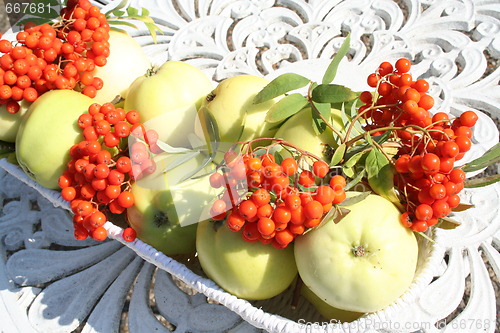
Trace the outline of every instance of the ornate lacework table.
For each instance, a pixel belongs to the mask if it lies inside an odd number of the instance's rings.
[[[435,109],[456,115],[471,108],[479,113],[480,120],[475,130],[474,148],[466,159],[473,159],[498,142],[499,131],[492,119],[500,117],[500,98],[498,58],[500,54],[500,2],[496,0],[404,0],[396,2],[388,0],[161,0],[130,1],[133,7],[146,7],[164,32],[154,45],[144,28],[130,31],[155,63],[171,60],[185,60],[199,67],[216,82],[236,74],[254,74],[272,78],[286,71],[293,71],[317,80],[347,34],[351,34],[352,43],[348,59],[341,66],[337,82],[358,90],[365,89],[365,77],[384,60],[393,61],[403,56],[414,60],[413,76],[427,78],[436,101]],[[180,288],[172,275],[148,262],[118,241],[112,239],[102,243],[73,240],[71,217],[52,195],[24,183],[22,177],[3,160],[0,171],[0,246],[2,258],[0,262],[0,329],[4,332],[135,332],[255,332],[264,327],[254,313],[242,311],[237,314],[225,306],[208,302],[205,295]],[[433,261],[414,289],[389,312],[371,315],[365,324],[372,323],[365,331],[492,332],[498,327],[500,260],[500,184],[477,190],[464,190],[462,200],[477,206],[456,216],[463,224],[455,230],[437,230]],[[272,317],[265,320],[269,331],[295,331],[299,326],[274,325]],[[100,6],[111,6],[106,1],[94,2]],[[312,331],[317,327],[311,323],[307,328]],[[114,234],[120,231],[108,225]]]

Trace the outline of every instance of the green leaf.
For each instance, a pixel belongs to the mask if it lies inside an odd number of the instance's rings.
[[[500,175],[496,174],[498,175],[494,175],[480,178],[469,179],[465,181],[464,182],[464,187],[469,188],[475,188],[487,186],[495,183],[499,181],[500,181]]]
[[[357,164],[360,160],[360,159],[364,157],[368,152],[367,150],[363,150],[365,151],[358,152],[351,156],[344,164],[344,166],[348,167],[352,167]]]
[[[461,225],[461,223],[449,217],[439,218],[439,222],[440,223],[436,224],[436,227],[447,230],[451,230]]]
[[[135,16],[139,15],[139,10],[133,7],[127,7],[126,11],[127,11],[128,16]]]
[[[152,39],[155,44],[157,43],[157,39],[156,38],[157,36],[156,31],[161,31],[155,24],[147,23],[145,24],[152,37]]]
[[[328,125],[323,121],[322,117],[327,120],[330,118],[331,110],[330,104],[326,103],[317,103],[313,101],[311,105],[313,128],[316,134],[319,135],[325,131]]]
[[[127,7],[128,3],[128,0],[122,0],[118,5],[105,13],[106,17],[109,17],[109,14],[116,10],[118,10]]]
[[[112,26],[110,26],[110,30],[112,30],[117,32],[126,33],[126,30],[122,29]]]
[[[165,152],[171,154],[184,154],[192,151],[191,149],[180,147],[174,147],[160,140],[158,140],[157,143],[159,148],[163,150]]]
[[[490,165],[500,162],[500,143],[498,143],[487,151],[480,157],[464,165],[461,169],[465,172],[471,172],[475,171],[480,170],[489,166]]]
[[[392,166],[387,159],[379,149],[376,148],[371,150],[366,159],[365,166],[367,173],[368,182],[373,191],[377,194],[384,197],[394,203],[398,203],[400,202],[395,193],[393,179],[394,171]]]
[[[346,55],[350,48],[350,35],[348,35],[345,39],[342,45],[337,53],[332,60],[324,74],[322,81],[323,84],[328,84],[332,82],[336,75],[338,67],[343,57]]]
[[[130,22],[126,21],[118,20],[107,20],[108,24],[113,25],[120,25],[127,26],[131,27],[135,29],[138,29],[138,27],[134,24]]]
[[[357,98],[357,94],[350,89],[344,86],[335,84],[321,84],[312,90],[312,100],[321,103],[338,103],[347,102],[353,100]]]
[[[355,176],[355,172],[353,167],[348,167],[344,165],[342,165],[342,171],[344,175],[350,178],[353,178]]]
[[[460,203],[458,206],[452,209],[453,212],[459,212],[467,210],[473,208],[475,208],[475,205],[471,204],[466,204]]]
[[[370,195],[370,192],[350,192],[353,193],[357,193],[357,194],[350,196],[349,196],[343,201],[339,204],[337,205],[342,206],[347,206],[355,204],[362,201],[363,200]]]
[[[256,104],[269,100],[293,90],[306,86],[310,81],[310,80],[298,74],[292,73],[286,73],[279,76],[273,80],[260,91],[254,98],[253,103]]]
[[[211,113],[205,107],[201,107],[198,111],[198,116],[204,133],[204,137],[207,138],[207,144],[209,152],[216,152],[219,146],[220,140],[220,135],[217,122]]]
[[[346,185],[344,189],[346,190],[346,191],[351,189],[355,186],[362,180],[366,173],[365,169],[362,169],[357,175],[357,176],[348,183]]]
[[[308,102],[307,98],[302,95],[298,93],[295,93],[290,95],[286,96],[280,100],[270,108],[266,115],[265,121],[271,123],[275,123],[280,122],[293,115],[302,109]]]
[[[125,13],[125,11],[121,10],[115,10],[111,13],[115,16],[118,17],[122,17]]]
[[[141,7],[141,16],[148,16],[150,15],[150,11],[147,9],[143,7]]]
[[[185,153],[168,165],[163,171],[163,173],[166,173],[179,166],[197,157],[200,153],[199,151],[192,151]]]
[[[346,151],[346,145],[347,144],[343,143],[336,148],[334,153],[330,162],[330,165],[331,167],[336,165],[340,163],[344,157],[344,155]]]

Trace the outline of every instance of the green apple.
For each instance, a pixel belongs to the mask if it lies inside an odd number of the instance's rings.
[[[70,158],[69,150],[71,146],[81,141],[83,137],[77,123],[79,116],[87,111],[94,100],[78,92],[71,90],[54,90],[45,93],[32,103],[23,118],[16,137],[16,157],[23,170],[38,183],[46,188],[58,189],[58,178],[63,173]]]
[[[103,88],[98,91],[94,99],[97,103],[102,104],[108,102],[112,102],[118,95],[122,98],[126,98],[130,86],[134,80],[141,76],[145,75],[147,71],[151,68],[151,64],[140,45],[130,36],[126,33],[118,32],[111,30],[109,36],[110,53],[105,66],[101,67],[96,66],[93,74],[103,80]]]
[[[268,109],[278,101],[278,98],[256,104],[253,103],[254,96],[263,89],[269,82],[267,79],[252,75],[238,75],[221,81],[218,85],[207,97],[206,101],[199,112],[208,112],[216,122],[220,137],[220,142],[233,143],[240,141],[247,141],[255,138],[264,137],[273,137],[276,131],[273,124],[266,123],[265,119]],[[201,138],[205,138],[203,126],[201,122],[196,122],[195,127],[195,132]]]
[[[324,153],[328,145],[334,148],[338,146],[335,139],[334,134],[331,129],[327,128],[323,133],[317,135],[313,127],[312,112],[308,106],[285,121],[276,132],[275,137],[283,139],[321,158],[324,158]],[[340,111],[336,109],[331,109],[331,124],[340,130],[342,127],[342,123]]]
[[[157,131],[161,140],[175,147],[185,147],[189,146],[188,134],[193,132],[197,111],[206,95],[213,89],[213,84],[205,74],[195,67],[187,63],[178,61],[167,61],[156,71],[152,71],[147,75],[139,77],[130,86],[124,106],[125,110],[137,110],[140,114],[142,123],[148,123],[148,127]]]
[[[6,105],[4,104],[0,105],[0,141],[11,142],[15,142],[16,136],[23,117],[27,111],[31,103],[24,100],[20,101],[20,108],[18,112],[14,114],[12,114],[6,111]]]
[[[182,180],[188,171],[197,169],[204,160],[201,155],[171,169],[170,168],[179,156],[174,154],[160,154],[155,158],[157,167],[155,172],[140,179],[132,185],[132,192],[135,198],[134,206],[127,209],[127,217],[130,225],[136,230],[138,238],[167,255],[195,253],[196,223],[209,217],[204,215],[203,210],[213,199],[216,195],[215,190],[210,185],[208,176],[192,179]],[[205,174],[209,171],[209,166],[200,171]]]
[[[363,313],[381,310],[391,304],[405,292],[413,281],[418,257],[418,247],[416,238],[412,231],[401,224],[399,210],[388,200],[376,195],[371,194],[363,200],[346,207],[351,212],[336,224],[331,218],[318,228],[295,239],[295,254],[298,271],[305,285],[309,288],[325,302],[332,306],[343,310]]]
[[[225,223],[206,220],[198,224],[196,245],[199,260],[202,268],[206,275],[226,291],[240,298],[254,300],[271,298],[281,293],[290,285],[297,275],[297,269],[295,263],[293,249],[291,245],[284,249],[277,249],[269,244],[265,245],[260,242],[251,243],[243,240],[240,232],[232,232]]]
[[[322,316],[329,320],[330,323],[338,323],[351,322],[360,318],[364,313],[348,311],[333,307],[324,301],[318,296],[305,286],[301,287],[301,293],[316,309]]]

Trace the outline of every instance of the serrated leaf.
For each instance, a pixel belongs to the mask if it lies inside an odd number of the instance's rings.
[[[137,9],[133,7],[127,7],[126,11],[127,11],[128,16],[135,16],[139,15],[139,13],[138,9]]]
[[[439,218],[439,222],[440,223],[436,224],[436,227],[447,230],[451,230],[461,225],[461,223],[449,217]]]
[[[150,14],[150,12],[147,8],[141,7],[141,16],[149,16]]]
[[[335,84],[321,84],[312,90],[312,100],[319,103],[338,103],[347,102],[356,99],[357,94],[350,89],[344,86]]]
[[[348,183],[346,185],[344,188],[346,191],[351,189],[355,186],[362,180],[366,173],[365,169],[362,169],[357,175],[357,176]]]
[[[313,228],[311,228],[305,231],[304,234],[311,231],[312,230],[320,228],[328,222],[331,221],[337,224],[346,216],[350,213],[350,210],[344,207],[337,206],[333,206],[330,210],[322,219],[322,220],[319,225]]]
[[[347,144],[343,143],[336,148],[329,165],[330,165],[330,167],[334,166],[338,164],[343,160],[346,150],[346,145]]]
[[[343,57],[346,55],[350,48],[350,33],[345,39],[339,50],[332,60],[324,74],[322,81],[323,84],[327,84],[331,83],[334,79],[336,75],[338,67]]]
[[[358,194],[351,196],[349,196],[343,201],[339,204],[337,205],[342,206],[349,206],[357,203],[362,201],[363,200],[371,194],[370,192],[357,192]]]
[[[327,125],[319,115],[320,114],[325,119],[329,119],[331,113],[331,109],[330,104],[326,103],[317,103],[313,101],[311,106],[312,118],[312,122],[313,128],[317,136],[318,135],[319,135],[325,131],[327,127]]]
[[[364,151],[363,151],[356,153],[349,158],[344,164],[344,166],[348,167],[352,167],[358,163],[362,157],[364,157],[369,152],[366,150]]]
[[[308,104],[308,99],[299,93],[295,93],[290,95],[286,96],[280,100],[271,107],[267,113],[265,118],[266,122],[273,123],[281,122],[301,110],[304,106]]]
[[[465,172],[471,172],[475,171],[480,170],[489,166],[490,165],[500,162],[500,143],[497,144],[484,153],[482,156],[464,165],[461,169]]]
[[[207,176],[208,176],[213,172],[202,174],[204,175],[200,175],[197,177],[193,177],[206,167],[208,164],[212,162],[216,154],[215,152],[210,155],[206,157],[205,158],[201,164],[195,169],[190,172],[186,173],[183,177],[181,177],[179,182],[182,182],[188,179],[196,179],[201,178]]]
[[[201,153],[198,151],[192,151],[185,153],[168,165],[162,172],[166,173],[179,166],[191,160],[199,155]]]
[[[278,152],[276,152],[278,151],[274,152],[275,162],[279,165],[281,165],[281,163],[284,159],[282,155]]]
[[[127,7],[128,3],[128,0],[122,0],[119,4],[105,13],[106,17],[108,17],[110,13],[114,12],[113,11],[121,9]]]
[[[387,131],[381,135],[376,136],[372,136],[371,139],[372,139],[378,143],[380,145],[387,141],[391,136],[392,132],[393,131]]]
[[[156,32],[159,31],[161,31],[155,24],[147,23],[145,25],[149,32],[151,36],[154,43],[156,44],[157,42],[157,36]]]
[[[192,150],[187,148],[179,147],[174,147],[166,143],[159,140],[157,142],[158,147],[164,151],[165,152],[171,154],[182,154],[192,152]]]
[[[208,139],[207,142],[208,150],[211,152],[216,152],[219,146],[220,140],[220,136],[217,122],[211,113],[205,107],[201,107],[198,111],[198,116],[203,129],[204,137]]]
[[[342,167],[342,171],[344,175],[350,178],[353,178],[355,176],[355,172],[353,167],[348,167],[344,165]]]
[[[50,21],[55,19],[59,17],[59,12],[49,7],[48,10],[30,12],[29,14],[35,16],[35,17],[44,18]]]
[[[475,205],[471,204],[466,204],[460,203],[458,206],[452,209],[453,212],[460,212],[473,208],[475,208]]]
[[[393,176],[394,178],[394,171],[392,166],[387,159],[379,149],[377,148],[371,150],[367,157],[366,156],[365,165],[368,182],[373,191],[377,194],[384,197],[394,203],[399,203],[399,200],[395,194]]]
[[[253,103],[256,104],[269,100],[293,90],[301,88],[307,85],[310,81],[310,80],[298,74],[292,73],[286,73],[279,76],[273,80],[260,91],[254,98]]]
[[[130,22],[121,20],[107,20],[108,24],[113,25],[120,25],[127,26],[131,27],[135,29],[138,29],[138,27],[134,24]]]
[[[112,11],[112,14],[117,17],[122,17],[125,13],[125,11],[121,10],[116,10]]]
[[[464,187],[467,188],[477,188],[487,186],[495,183],[500,181],[500,175],[498,174],[496,175],[488,176],[480,178],[468,179],[464,181]]]
[[[126,30],[122,29],[112,26],[110,26],[110,30],[111,30],[122,33],[126,33]]]

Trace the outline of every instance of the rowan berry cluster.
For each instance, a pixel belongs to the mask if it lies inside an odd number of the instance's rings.
[[[406,205],[406,211],[401,218],[403,224],[415,231],[423,232],[451,213],[451,210],[460,204],[459,192],[463,189],[466,176],[462,170],[455,167],[455,162],[461,159],[472,146],[472,129],[478,118],[475,112],[468,110],[455,119],[450,119],[447,113],[439,112],[432,115],[430,111],[434,104],[434,99],[428,94],[429,84],[425,79],[414,80],[409,72],[411,65],[410,60],[402,58],[397,61],[394,67],[389,62],[383,62],[375,73],[368,76],[368,84],[376,89],[376,93],[364,92],[359,97],[366,104],[359,109],[361,116],[368,120],[367,130],[376,135],[390,130],[393,138],[397,139],[401,146],[396,156],[394,165],[397,172],[395,183],[403,201]]]
[[[96,66],[104,66],[110,53],[108,40],[110,28],[105,15],[101,13],[99,7],[91,5],[89,0],[72,1],[72,5],[62,9],[60,20],[51,24],[36,25],[32,23],[27,23],[22,31],[17,33],[15,42],[0,39],[0,50],[3,54],[0,58],[0,104],[5,104],[8,113],[15,113],[20,110],[20,101],[34,102],[41,94],[47,91],[57,89],[75,89],[92,98],[96,96],[97,92],[103,85],[102,79],[94,76],[93,72]]]
[[[346,181],[344,177],[339,175],[331,176],[328,164],[316,158],[313,163],[310,156],[306,157],[307,152],[299,152],[299,156],[287,157],[278,163],[274,155],[268,150],[261,155],[251,152],[241,155],[232,150],[228,151],[224,156],[225,163],[214,173],[210,177],[211,187],[224,189],[222,195],[212,204],[211,215],[214,220],[224,220],[229,228],[234,231],[242,231],[242,238],[249,242],[259,241],[265,244],[271,243],[275,248],[285,248],[299,235],[303,234],[307,229],[317,226],[334,205],[342,202],[346,197],[345,189]],[[280,145],[287,145],[286,141],[280,141]],[[311,163],[305,163],[307,158]]]
[[[67,164],[67,169],[59,179],[62,198],[69,201],[74,215],[73,220],[76,239],[85,239],[89,236],[96,240],[104,240],[107,236],[106,230],[103,226],[107,219],[107,212],[119,215],[134,204],[134,197],[130,190],[131,183],[143,174],[154,172],[154,166],[147,150],[149,146],[157,143],[153,140],[144,142],[139,140],[132,145],[130,157],[126,155],[126,151],[121,147],[126,147],[129,134],[139,139],[148,138],[157,138],[157,134],[145,130],[140,121],[139,113],[134,110],[126,112],[122,108],[117,108],[111,103],[100,104],[94,103],[89,107],[88,112],[81,115],[78,120],[78,126],[82,129],[83,140],[70,148],[71,161]],[[124,240],[131,241],[135,239],[135,231],[127,227],[123,233]]]

